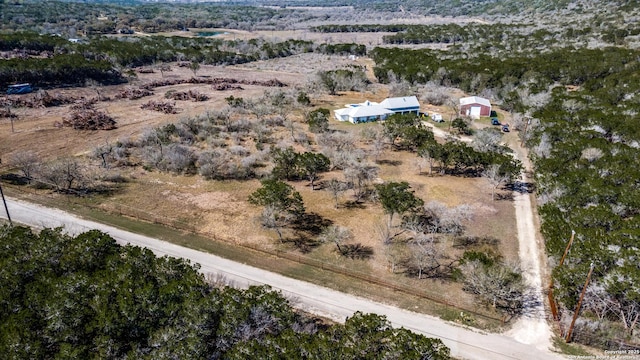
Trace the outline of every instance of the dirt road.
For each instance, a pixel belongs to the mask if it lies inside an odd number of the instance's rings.
[[[524,276],[527,282],[534,290],[533,306],[526,315],[522,316],[514,325],[508,334],[517,340],[521,342],[535,346],[540,349],[548,349],[551,345],[552,332],[548,322],[544,306],[544,300],[542,292],[542,276],[543,272],[542,254],[544,247],[541,238],[537,236],[537,232],[534,220],[534,211],[531,201],[531,194],[523,189],[514,191],[514,202],[518,232],[519,252],[520,264],[524,272]],[[529,160],[525,154],[519,149],[515,149],[516,155],[523,163],[522,184],[530,182],[527,173],[531,168]]]
[[[394,326],[403,327],[428,336],[440,338],[451,350],[452,356],[462,359],[561,359],[558,355],[537,347],[519,342],[510,337],[499,334],[485,334],[476,330],[463,328],[433,317],[408,311],[289,278],[273,273],[228,260],[209,254],[129,232],[109,226],[85,220],[57,209],[48,208],[8,198],[9,211],[14,221],[37,227],[54,227],[63,226],[68,233],[75,234],[91,229],[98,229],[111,235],[121,244],[128,243],[149,248],[160,256],[166,255],[185,258],[192,262],[201,264],[201,271],[206,274],[222,275],[239,287],[243,287],[254,284],[267,284],[292,299],[294,306],[319,315],[342,321],[356,311],[375,313],[385,315]],[[0,216],[7,218],[3,212]]]

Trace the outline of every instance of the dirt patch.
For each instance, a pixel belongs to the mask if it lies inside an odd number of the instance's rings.
[[[243,202],[237,200],[232,194],[225,192],[208,192],[195,195],[191,193],[179,192],[173,192],[169,190],[165,190],[162,192],[162,196],[166,196],[167,200],[180,203],[186,203],[194,206],[199,209],[207,211],[212,210],[223,210],[226,212],[235,213],[243,206]]]
[[[256,85],[243,85],[241,89],[219,91],[206,84],[182,84],[153,88],[153,95],[133,100],[116,98],[126,87],[137,87],[150,82],[165,79],[188,79],[194,76],[190,70],[171,64],[172,72],[165,72],[164,77],[158,72],[152,73],[140,73],[130,84],[84,88],[57,89],[49,90],[48,93],[75,99],[100,97],[113,99],[109,101],[100,101],[95,105],[96,109],[103,112],[116,120],[116,129],[107,131],[81,131],[65,128],[55,128],[55,123],[62,123],[71,112],[70,105],[44,108],[16,108],[11,111],[18,117],[13,120],[13,133],[10,119],[0,118],[0,158],[7,158],[17,151],[31,150],[35,152],[43,159],[48,160],[70,155],[87,154],[97,146],[120,139],[136,137],[148,128],[177,121],[182,118],[198,115],[210,110],[220,109],[227,105],[225,98],[230,96],[250,98],[262,95],[268,87]],[[220,78],[231,78],[247,82],[278,80],[291,86],[303,84],[307,78],[299,73],[277,72],[219,66],[202,65],[196,76],[203,79]],[[141,105],[150,101],[164,101],[166,91],[197,91],[210,99],[202,102],[176,101],[177,114],[164,114],[150,110],[141,110]],[[20,95],[27,98],[33,94]]]

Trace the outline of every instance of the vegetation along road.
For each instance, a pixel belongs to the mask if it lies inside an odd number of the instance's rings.
[[[200,271],[208,275],[223,276],[237,286],[259,285],[268,284],[285,295],[291,297],[295,306],[309,312],[341,321],[358,310],[385,315],[394,326],[401,326],[419,333],[440,338],[451,350],[451,355],[457,358],[470,359],[551,359],[560,357],[550,352],[500,334],[486,334],[451,324],[436,318],[403,310],[390,306],[285,277],[266,271],[224,259],[214,255],[205,253],[82,219],[62,211],[20,201],[8,199],[9,211],[14,221],[37,227],[57,227],[62,226],[71,234],[77,234],[94,228],[109,234],[122,244],[126,243],[149,248],[159,256],[165,255],[185,258],[201,265]]]

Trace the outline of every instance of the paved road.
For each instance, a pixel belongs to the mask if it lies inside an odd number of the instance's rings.
[[[254,284],[267,284],[278,290],[291,299],[295,306],[315,314],[342,321],[356,311],[360,311],[385,315],[394,326],[403,327],[428,336],[440,338],[451,350],[452,356],[462,359],[489,359],[493,360],[514,359],[561,359],[558,355],[530,345],[521,343],[507,336],[498,334],[484,334],[475,330],[463,328],[430,316],[415,313],[304,282],[284,277],[280,275],[218,257],[214,255],[194,250],[101,224],[85,220],[66,212],[12,199],[7,199],[11,216],[14,221],[37,227],[54,227],[63,226],[68,233],[75,234],[91,229],[98,229],[109,234],[122,244],[128,243],[148,248],[160,256],[166,255],[188,259],[193,263],[201,263],[201,271],[206,274],[223,275],[236,286],[244,287]],[[7,218],[3,211],[0,216]]]

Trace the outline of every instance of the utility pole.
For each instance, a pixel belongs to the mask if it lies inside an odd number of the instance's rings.
[[[552,313],[554,320],[558,321],[560,320],[559,315],[556,303],[553,294],[553,290],[554,282],[553,277],[551,277],[549,286],[548,291],[548,296]],[[558,265],[558,267],[562,266],[567,255],[571,247],[574,240],[575,235],[575,231],[573,229],[571,235],[569,242],[566,247],[563,255]]]
[[[12,221],[9,212],[8,208],[4,195],[1,185],[0,186],[0,195],[2,198],[2,199],[7,216],[8,220],[11,226],[12,224],[13,226]]]
[[[586,279],[585,284],[582,290],[576,309],[570,326],[567,335],[565,339],[566,343],[569,343],[571,339],[572,332],[581,307],[582,302],[594,268],[594,263],[591,263],[589,272]]]

